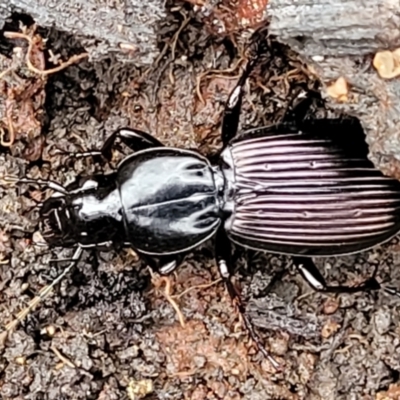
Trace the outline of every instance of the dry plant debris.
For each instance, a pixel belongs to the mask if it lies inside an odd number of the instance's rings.
[[[219,1],[203,0],[185,0],[194,5],[194,11],[204,24],[209,31],[214,34],[229,34],[244,28],[248,28],[255,27],[265,20],[265,11],[268,0],[236,0],[232,1],[226,0]]]
[[[391,79],[396,77],[400,75],[400,48],[393,51],[383,51],[376,53],[375,58],[374,56],[373,64],[377,71],[380,77],[386,79]]]
[[[82,59],[87,57],[86,53],[73,56],[68,60],[63,62],[49,50],[50,61],[60,65],[50,69],[45,68],[46,61],[45,52],[45,40],[36,31],[36,26],[28,28],[22,26],[22,32],[4,31],[4,38],[15,40],[15,44],[11,60],[0,54],[0,144],[4,147],[11,147],[18,140],[22,139],[25,143],[23,149],[12,151],[14,155],[19,155],[29,161],[36,161],[41,157],[44,141],[42,134],[42,123],[44,115],[45,87],[49,75],[58,72]]]
[[[145,379],[137,381],[135,380],[130,380],[129,384],[127,388],[127,392],[129,399],[134,400],[142,399],[143,398],[154,391],[153,383],[152,380],[148,379]]]
[[[344,77],[340,77],[334,82],[328,86],[326,90],[328,95],[333,98],[340,102],[347,102],[348,100],[349,89],[348,84],[345,78]]]

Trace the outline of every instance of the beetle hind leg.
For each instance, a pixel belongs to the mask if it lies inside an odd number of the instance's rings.
[[[239,292],[232,281],[232,252],[231,243],[222,227],[217,233],[216,242],[216,260],[222,278],[223,278],[225,285],[234,305],[237,309],[242,319],[249,336],[256,345],[257,349],[261,352],[266,359],[268,359],[275,369],[280,370],[281,366],[268,352],[264,347],[262,340],[255,330],[251,320],[247,317],[245,307],[243,303]]]
[[[334,286],[328,285],[323,277],[310,258],[296,257],[294,260],[294,264],[296,268],[300,273],[304,280],[308,283],[310,287],[319,292],[332,293],[354,293],[364,291],[370,291],[382,289],[389,292],[391,288],[385,288],[377,281],[375,277],[377,271],[377,267],[372,276],[358,286],[350,286],[340,285]],[[399,291],[398,294],[400,296]]]
[[[221,136],[224,146],[226,146],[232,138],[233,139],[236,135],[238,130],[239,122],[244,86],[256,63],[257,59],[254,58],[249,61],[246,66],[244,71],[239,80],[237,84],[230,94],[225,106],[223,114]]]
[[[150,256],[145,254],[139,253],[142,259],[144,259],[148,266],[162,275],[167,275],[174,271],[184,260],[184,254],[180,254],[165,256]]]

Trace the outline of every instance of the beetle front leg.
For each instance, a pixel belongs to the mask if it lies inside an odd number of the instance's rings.
[[[59,154],[69,154],[75,158],[92,157],[103,157],[107,160],[110,161],[112,157],[112,151],[117,141],[121,142],[131,149],[133,152],[155,147],[163,147],[164,145],[150,134],[134,128],[124,128],[116,131],[109,136],[100,150],[96,150],[83,152],[69,153],[57,148],[55,152]]]
[[[295,266],[302,276],[310,286],[312,288],[317,291],[321,292],[330,293],[354,293],[362,291],[367,291],[378,290],[383,288],[375,278],[377,270],[376,268],[371,278],[359,285],[354,287],[342,285],[332,286],[326,284],[325,280],[313,262],[310,258],[300,257],[296,257],[294,260],[294,264]]]
[[[134,152],[150,148],[157,147],[163,147],[163,144],[155,138],[149,134],[140,130],[132,128],[124,128],[116,131],[109,137],[103,145],[101,151],[100,149],[100,154],[107,159],[111,159],[111,155],[112,149],[118,139],[131,149]]]

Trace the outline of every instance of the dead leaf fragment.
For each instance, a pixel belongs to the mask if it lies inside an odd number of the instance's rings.
[[[329,96],[339,101],[340,102],[347,102],[348,100],[348,95],[349,91],[348,84],[345,78],[340,76],[337,80],[327,87],[326,91]]]
[[[263,21],[267,5],[269,0],[239,0],[238,7],[238,13],[240,26],[245,27],[249,27],[254,26],[259,23]]]
[[[327,339],[337,332],[340,328],[340,323],[339,325],[336,321],[329,319],[322,328],[321,335],[324,339]]]
[[[140,380],[138,381],[134,380],[130,380],[127,390],[127,392],[129,399],[134,400],[135,400],[143,398],[154,391],[154,387],[152,381],[148,379],[143,379],[145,380]]]
[[[375,58],[374,56],[373,64],[378,73],[381,78],[387,79],[391,79],[396,77],[400,75],[400,48],[393,51],[383,51],[376,53]]]

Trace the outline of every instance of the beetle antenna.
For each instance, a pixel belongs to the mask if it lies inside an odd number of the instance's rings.
[[[2,181],[7,183],[24,184],[36,184],[40,186],[45,186],[55,191],[65,195],[68,195],[69,193],[64,187],[56,182],[49,180],[40,179],[20,178],[10,176],[6,176],[0,179],[2,180]]]
[[[22,310],[17,314],[16,318],[5,326],[6,332],[9,332],[15,329],[18,324],[41,302],[50,295],[51,292],[54,287],[70,272],[73,267],[79,260],[83,252],[83,248],[79,246],[76,250],[72,257],[69,265],[65,269],[51,284],[46,286],[40,291],[38,295],[33,298],[28,304],[27,307]]]

